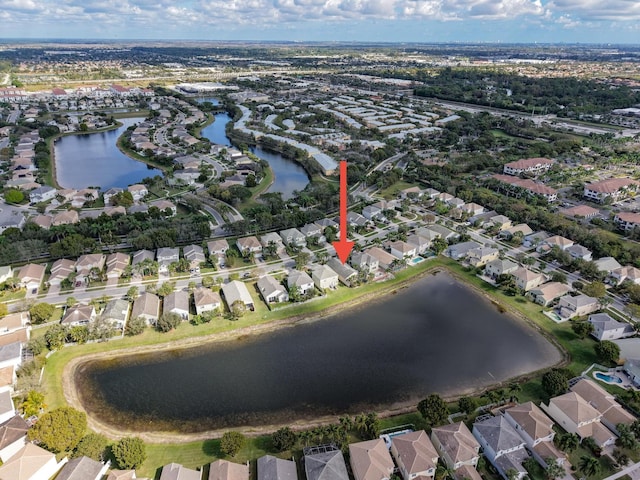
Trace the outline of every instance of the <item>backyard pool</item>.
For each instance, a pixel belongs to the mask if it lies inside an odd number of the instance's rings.
[[[622,379],[619,377],[615,375],[610,375],[600,372],[594,372],[594,377],[607,383],[618,384],[622,383]]]
[[[417,256],[418,257],[413,257],[410,261],[411,264],[414,265],[415,265],[425,260],[423,257]]]

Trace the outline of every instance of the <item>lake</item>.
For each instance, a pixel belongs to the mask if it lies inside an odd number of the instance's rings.
[[[275,179],[273,183],[267,190],[267,192],[281,192],[283,199],[288,199],[293,197],[293,191],[302,191],[309,182],[309,178],[303,167],[298,163],[283,157],[279,153],[267,151],[258,146],[251,148],[251,152],[260,158],[268,162],[271,168],[274,173]],[[202,129],[201,136],[216,144],[231,146],[231,142],[226,135],[225,128],[231,117],[225,113],[220,113],[215,115],[215,119],[213,123]],[[198,100],[205,101],[211,101],[216,99],[207,98]]]
[[[495,305],[444,272],[427,276],[401,291],[391,293],[383,300],[324,319],[269,333],[190,349],[156,353],[89,362],[78,371],[76,379],[81,401],[88,412],[107,424],[142,430],[165,430],[190,432],[247,425],[290,423],[296,420],[382,409],[390,406],[411,405],[432,392],[448,395],[466,392],[555,364],[562,358],[559,351],[532,327],[498,310]]]
[[[148,167],[145,163],[134,160],[121,152],[116,145],[118,137],[130,126],[140,122],[145,118],[132,117],[119,119],[122,124],[119,128],[104,132],[76,135],[72,135],[61,137],[55,142],[54,147],[57,183],[64,188],[82,189],[91,186],[97,186],[104,190],[114,187],[126,188],[128,185],[138,183],[144,178],[162,174],[161,170]]]

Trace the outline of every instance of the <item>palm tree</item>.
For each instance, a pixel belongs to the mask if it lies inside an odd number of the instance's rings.
[[[517,395],[522,389],[521,385],[520,384],[516,382],[512,382],[509,386],[510,401],[518,401],[518,395]]]
[[[623,467],[627,465],[629,461],[629,457],[628,456],[625,452],[617,448],[613,450],[612,455],[616,462],[619,466]]]
[[[618,431],[618,437],[615,442],[616,446],[629,449],[634,449],[637,445],[636,437],[630,426],[623,424],[619,424],[615,427]]]
[[[352,418],[351,417],[347,415],[339,418],[339,423],[347,432],[353,429],[354,423]]]
[[[559,464],[555,458],[546,458],[545,462],[547,466],[545,470],[545,475],[548,480],[552,480],[563,477],[567,474],[566,473],[562,465]]]
[[[587,476],[589,477],[597,475],[600,471],[600,464],[598,460],[594,457],[586,455],[581,455],[579,463],[579,470]]]
[[[298,437],[300,440],[304,445],[304,446],[308,446],[310,442],[314,435],[312,431],[310,430],[304,430],[300,432],[299,431]]]
[[[360,414],[355,416],[354,423],[355,428],[361,433],[366,432],[367,426],[367,418],[366,414],[362,413]]]
[[[572,452],[578,447],[579,443],[579,438],[576,434],[572,433],[567,433],[557,437],[558,439],[557,444],[558,442],[558,447],[562,450],[566,452]]]

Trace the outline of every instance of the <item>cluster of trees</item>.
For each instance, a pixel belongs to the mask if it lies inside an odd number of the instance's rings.
[[[98,317],[88,325],[80,325],[70,326],[57,323],[48,328],[43,337],[35,338],[29,342],[29,349],[36,355],[42,352],[45,347],[52,351],[60,349],[67,343],[74,343],[83,344],[89,341],[105,341],[112,337],[115,333],[112,324],[106,320]]]
[[[626,86],[616,86],[593,80],[586,80],[573,77],[561,77],[557,78],[545,77],[538,78],[497,71],[465,68],[455,69],[447,67],[437,75],[425,77],[426,71],[420,71],[415,75],[427,84],[414,90],[417,96],[433,97],[529,112],[534,109],[540,112],[555,113],[561,116],[576,116],[580,114],[603,113],[640,102],[640,94]]]
[[[136,437],[125,437],[110,445],[105,436],[91,432],[87,433],[87,421],[86,414],[69,407],[60,407],[42,415],[37,422],[27,433],[29,440],[34,441],[44,448],[56,454],[69,454],[73,458],[87,456],[97,461],[103,461],[110,452],[120,469],[134,469],[140,467],[146,458],[146,448],[144,442]]]

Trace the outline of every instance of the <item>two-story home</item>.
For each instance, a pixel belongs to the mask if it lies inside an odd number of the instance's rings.
[[[356,270],[346,263],[344,264],[339,260],[334,257],[327,261],[327,266],[331,268],[337,275],[340,282],[347,286],[352,286],[355,279],[357,279],[358,273]]]
[[[529,290],[528,294],[533,301],[543,306],[548,306],[557,299],[570,292],[571,288],[567,284],[556,282],[550,282]]]
[[[592,297],[582,294],[574,296],[568,295],[561,297],[558,303],[557,309],[559,316],[563,319],[569,319],[578,316],[587,315],[594,312],[600,308],[600,304],[597,298]]]
[[[564,251],[565,250],[575,244],[573,241],[564,237],[557,235],[546,238],[538,243],[536,251],[540,253],[545,253],[549,251],[554,247],[557,247]]]
[[[200,287],[194,290],[194,302],[197,314],[201,316],[204,312],[211,311],[218,311],[221,309],[222,303],[220,296],[217,292],[213,292],[210,288]]]
[[[298,290],[301,295],[306,295],[310,292],[314,292],[314,281],[306,272],[297,270],[291,270],[287,278],[287,287],[289,291],[295,286]]]
[[[320,238],[323,234],[323,230],[322,227],[314,223],[309,223],[300,228],[299,231],[307,238],[316,237]]]
[[[53,199],[56,195],[57,191],[55,188],[45,185],[37,188],[33,190],[29,193],[29,197],[30,203],[36,203],[45,202]]]
[[[338,287],[339,277],[337,273],[327,265],[319,265],[312,270],[312,274],[311,276],[314,282],[315,286],[322,290],[330,288],[334,289]]]
[[[259,458],[256,463],[257,469],[257,480],[298,480],[297,469],[295,461],[282,459],[270,455],[266,455]],[[243,480],[241,479],[232,479],[235,480]]]
[[[279,232],[281,238],[284,244],[291,247],[304,247],[306,244],[306,239],[305,235],[295,228],[291,228]]]
[[[226,253],[229,248],[229,244],[225,238],[214,240],[207,242],[207,246],[209,255],[217,255],[219,264],[224,263]]]
[[[488,277],[495,279],[502,275],[506,275],[511,274],[516,271],[519,267],[519,265],[512,261],[507,259],[497,259],[490,261],[486,264],[484,274]]]
[[[394,469],[394,464],[385,443],[382,439],[376,439],[367,441],[349,444],[350,462],[355,480],[390,480]]]
[[[44,278],[46,267],[42,265],[30,263],[23,266],[18,272],[17,277],[20,282],[28,291],[37,290],[40,286]]]
[[[547,465],[546,460],[549,458],[555,459],[558,463],[562,464],[566,459],[565,455],[556,448],[553,442],[555,432],[553,429],[554,422],[537,406],[532,402],[527,402],[507,409],[504,414],[504,418],[513,426],[516,431],[525,441],[527,447],[537,461],[546,468]]]
[[[255,254],[261,252],[262,246],[259,240],[254,236],[247,237],[239,238],[236,240],[236,244],[239,250],[242,255],[246,255]]]
[[[77,280],[86,282],[91,276],[94,270],[101,271],[103,270],[106,260],[106,256],[101,254],[86,254],[81,256],[77,259],[76,264]]]
[[[269,275],[265,275],[260,278],[257,283],[257,287],[266,303],[281,303],[286,302],[290,299],[288,293],[284,286],[273,277]]]
[[[389,245],[390,253],[395,257],[401,260],[413,257],[417,254],[416,247],[415,245],[400,240],[398,241],[390,242]]]
[[[606,427],[600,422],[602,415],[597,409],[592,406],[576,392],[570,392],[556,397],[551,398],[548,405],[542,404],[541,407],[555,422],[568,432],[577,434],[581,440],[588,437],[592,437],[598,446],[602,447],[613,444],[617,438],[615,434]]]
[[[463,242],[449,246],[446,250],[446,255],[455,260],[459,260],[467,258],[469,252],[482,246],[478,243],[473,241],[466,241],[468,242]]]
[[[516,431],[502,415],[495,417],[491,417],[474,423],[472,433],[482,447],[485,456],[489,461],[497,470],[502,477],[506,480],[515,478],[520,480],[528,473],[522,464],[529,456],[525,448],[526,442]],[[518,475],[514,477],[508,477],[506,473],[514,469]]]
[[[416,254],[425,254],[430,247],[432,242],[429,238],[416,234],[412,234],[407,237],[407,243],[415,247],[416,251]]]
[[[616,401],[614,396],[605,390],[593,380],[582,378],[570,387],[571,392],[576,393],[586,401],[602,415],[600,422],[617,435],[620,435],[617,426],[621,424],[629,426],[637,419],[633,415],[626,410]]]
[[[609,274],[608,279],[611,284],[615,285],[619,285],[626,281],[633,283],[637,285],[640,284],[640,269],[632,266],[625,266],[612,270]]]
[[[182,290],[171,292],[171,293],[163,298],[163,313],[174,313],[180,316],[183,320],[187,320],[189,316],[189,292]]]
[[[478,247],[472,249],[468,251],[467,256],[467,260],[472,266],[477,267],[481,267],[492,261],[497,259],[500,253],[498,249],[491,247]]]
[[[635,335],[635,330],[632,325],[626,322],[621,322],[614,319],[606,313],[597,313],[589,316],[588,321],[595,327],[591,335],[600,341],[605,340],[612,340],[629,337]]]
[[[146,292],[145,292],[134,301],[131,314],[131,318],[135,318],[139,317],[144,318],[148,325],[155,325],[160,313],[160,299],[156,295]]]
[[[200,264],[205,262],[206,258],[204,253],[204,249],[198,245],[188,245],[183,248],[183,255],[185,259],[189,262],[190,268],[191,273],[200,273]]]
[[[349,261],[351,266],[358,270],[374,274],[376,273],[379,267],[379,263],[377,259],[365,252],[353,252],[350,256]]]
[[[158,263],[160,272],[167,272],[170,264],[179,261],[179,248],[167,247],[162,247],[157,249],[156,254],[156,260]]]
[[[577,259],[587,261],[592,261],[592,252],[584,246],[577,244],[575,244],[565,249],[565,251],[574,259]]]
[[[72,260],[66,259],[59,259],[54,262],[51,267],[50,276],[48,282],[50,286],[59,286],[63,280],[67,279],[71,274],[75,272],[75,268],[76,262]]]
[[[101,315],[104,320],[108,321],[116,328],[123,330],[129,318],[130,306],[129,302],[123,299],[114,299],[107,303]]]
[[[135,184],[129,186],[127,190],[130,192],[133,198],[134,202],[139,202],[148,194],[148,190],[146,186],[142,184]]]
[[[433,444],[424,430],[406,433],[394,436],[391,441],[391,446],[390,451],[397,464],[403,479],[404,480],[411,480],[424,477],[434,477],[439,456]]]
[[[466,425],[462,422],[450,424],[432,428],[431,439],[433,444],[440,457],[448,467],[454,471],[457,479],[481,480],[481,477],[475,468],[480,457],[480,445]]]
[[[106,259],[106,274],[108,279],[116,279],[120,277],[130,263],[131,260],[129,255],[120,252],[116,252],[108,255]]]
[[[379,268],[383,270],[389,270],[392,266],[398,259],[394,256],[382,249],[378,247],[371,247],[363,251],[367,254],[374,258],[378,263]]]

